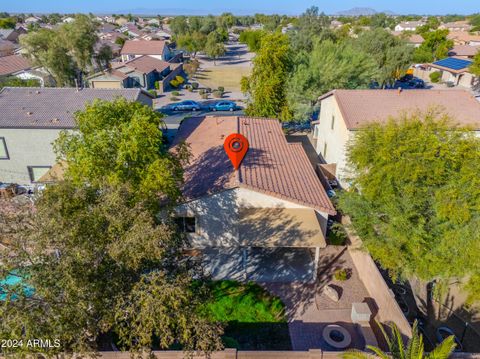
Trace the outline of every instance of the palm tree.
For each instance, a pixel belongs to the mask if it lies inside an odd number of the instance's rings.
[[[454,350],[456,345],[453,336],[450,336],[437,346],[434,350],[425,355],[422,335],[419,333],[417,321],[415,321],[413,325],[411,338],[405,346],[402,336],[397,326],[394,324],[390,327],[392,332],[389,336],[385,331],[382,325],[378,324],[387,343],[389,353],[384,352],[379,348],[370,345],[366,347],[374,354],[356,350],[347,351],[342,355],[343,359],[371,359],[375,358],[388,359],[447,359]]]

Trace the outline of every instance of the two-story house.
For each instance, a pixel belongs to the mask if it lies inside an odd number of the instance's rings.
[[[122,61],[126,62],[141,56],[147,55],[164,61],[168,61],[173,55],[166,41],[160,40],[154,40],[150,41],[144,40],[127,40],[124,44],[121,51]]]

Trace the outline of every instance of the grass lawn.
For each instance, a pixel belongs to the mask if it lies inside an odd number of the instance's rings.
[[[214,66],[198,71],[195,75],[197,79],[203,86],[212,88],[213,89],[223,86],[227,91],[231,91],[240,92],[240,82],[242,77],[250,74],[251,68],[244,66]]]
[[[216,281],[211,283],[214,299],[202,309],[207,316],[213,320],[222,322],[226,324],[224,342],[226,346],[236,346],[240,349],[247,350],[291,350],[288,328],[284,312],[284,305],[278,297],[273,296],[257,284],[251,283],[245,284],[233,281]]]

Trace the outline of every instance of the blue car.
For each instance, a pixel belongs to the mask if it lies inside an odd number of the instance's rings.
[[[238,107],[235,102],[231,101],[220,101],[213,104],[209,107],[211,111],[228,111],[232,112],[239,108]]]
[[[187,100],[174,104],[171,105],[171,106],[174,111],[194,111],[201,110],[201,106],[196,102],[191,100]]]

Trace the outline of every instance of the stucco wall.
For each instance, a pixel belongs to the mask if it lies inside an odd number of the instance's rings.
[[[345,178],[347,176],[346,165],[347,167],[346,148],[347,144],[354,136],[354,132],[348,130],[346,126],[339,108],[333,95],[321,101],[321,105],[319,117],[319,122],[316,126],[315,133],[317,138],[316,151],[328,164],[336,164],[336,176],[341,185],[346,185]],[[335,118],[332,130],[332,117],[336,117]],[[325,143],[327,146],[325,155]]]
[[[181,215],[195,216],[196,220],[196,233],[188,234],[192,248],[223,247],[240,247],[238,226],[239,220],[239,208],[306,208],[306,207],[287,201],[246,189],[242,188],[228,190],[190,202],[181,205],[177,207],[177,213]],[[317,211],[320,224],[323,230],[325,228],[328,215]]]
[[[31,184],[27,166],[52,166],[55,162],[55,155],[52,148],[52,143],[58,136],[60,130],[56,129],[4,129],[0,128],[0,136],[5,138],[10,160],[0,160],[0,182],[10,182],[25,185]]]

